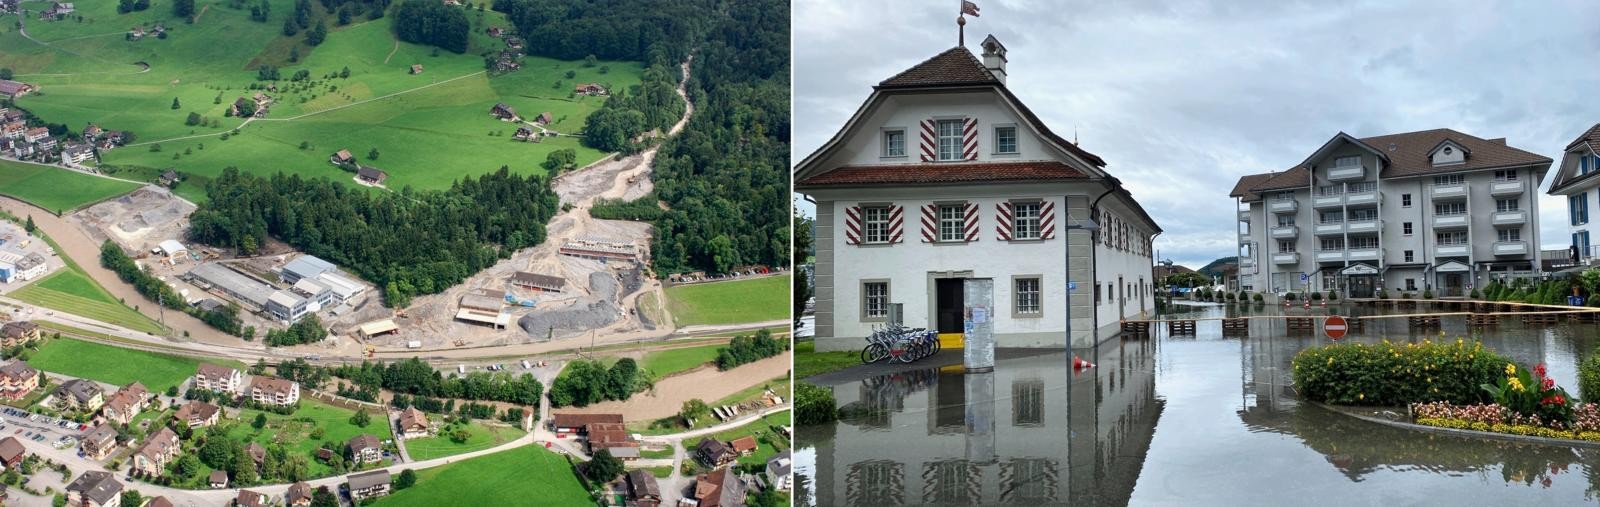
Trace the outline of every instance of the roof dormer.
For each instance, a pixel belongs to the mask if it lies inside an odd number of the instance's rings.
[[[1433,166],[1460,164],[1464,163],[1470,151],[1461,145],[1450,139],[1444,139],[1429,152],[1429,157]]]

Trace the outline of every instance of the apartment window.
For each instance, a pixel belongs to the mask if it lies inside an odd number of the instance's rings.
[[[1345,156],[1343,157],[1339,157],[1335,159],[1335,167],[1340,168],[1346,168],[1360,166],[1360,156]]]
[[[1519,199],[1496,199],[1496,208],[1498,212],[1519,211]]]
[[[1036,317],[1042,315],[1041,294],[1041,279],[1037,276],[1019,277],[1014,279],[1014,291],[1013,298],[1015,316],[1031,316]]]
[[[1355,182],[1346,184],[1346,191],[1349,193],[1362,193],[1376,191],[1377,186],[1376,182]]]
[[[1320,196],[1324,196],[1339,195],[1343,192],[1341,187],[1338,185],[1326,185],[1317,187],[1317,194]]]
[[[1468,244],[1468,236],[1466,232],[1462,231],[1451,231],[1449,232],[1436,232],[1436,244],[1441,245],[1464,245]]]
[[[1416,291],[1417,287],[1414,278],[1406,278],[1405,281],[1405,291]]]
[[[1342,238],[1321,238],[1320,240],[1319,249],[1323,251],[1334,251],[1343,250],[1344,243]]]
[[[1579,171],[1580,175],[1588,174],[1594,168],[1591,164],[1591,158],[1587,155],[1579,155]]]
[[[1402,207],[1408,208],[1412,206],[1412,194],[1406,193],[1401,195],[1401,203]]]
[[[1572,225],[1576,226],[1586,224],[1588,220],[1587,197],[1587,192],[1583,192],[1569,197],[1569,217]]]
[[[1404,222],[1402,225],[1403,235],[1408,236],[1413,235],[1413,222]]]
[[[1517,171],[1513,170],[1496,170],[1494,173],[1494,181],[1516,181],[1518,177]]]
[[[1324,224],[1331,224],[1342,223],[1344,220],[1344,216],[1342,211],[1327,211],[1319,213],[1319,223]]]
[[[1465,202],[1449,202],[1445,203],[1435,203],[1435,215],[1445,216],[1449,216],[1466,214],[1466,206]]]
[[[1460,174],[1454,174],[1450,175],[1434,176],[1434,184],[1438,186],[1455,185],[1464,184],[1464,175]]]
[[[995,152],[998,154],[1015,154],[1019,152],[1016,126],[1001,126],[995,128]]]
[[[1103,297],[1103,284],[1098,282],[1095,285],[1094,296],[1094,300],[1096,305],[1101,304]]]
[[[1355,222],[1361,222],[1377,220],[1378,214],[1376,208],[1363,208],[1361,209],[1354,209],[1350,210],[1350,221]]]
[[[906,148],[905,144],[906,138],[906,133],[904,129],[884,130],[883,146],[884,146],[883,157],[906,157]]]
[[[1015,381],[1012,386],[1013,394],[1012,404],[1013,408],[1013,421],[1015,426],[1038,426],[1043,424],[1045,403],[1044,396],[1045,389],[1043,380],[1030,379]]]
[[[1409,263],[1414,262],[1414,250],[1403,250],[1403,262]]]
[[[963,241],[965,237],[964,232],[965,227],[964,204],[950,204],[938,206],[938,219],[939,241]]]
[[[890,294],[888,281],[868,281],[862,283],[862,314],[865,319],[887,319]]]
[[[954,161],[962,159],[963,137],[963,120],[939,120],[936,125],[937,141],[937,153],[939,161]]]
[[[1278,252],[1283,253],[1291,253],[1295,252],[1295,242],[1292,240],[1280,240],[1277,242],[1278,248]]]
[[[1508,229],[1497,229],[1497,241],[1502,242],[1510,242],[1521,241],[1521,228],[1510,228]]]
[[[1013,203],[1012,207],[1013,217],[1013,239],[1039,239],[1041,235],[1041,204],[1037,202],[1029,202],[1025,203]]]
[[[1295,217],[1292,215],[1277,215],[1277,225],[1281,227],[1295,226]]]
[[[1350,249],[1376,249],[1379,245],[1379,239],[1375,236],[1356,236],[1350,238]]]
[[[889,206],[868,206],[862,208],[863,243],[888,243],[890,239],[889,235],[890,211]]]
[[[1572,234],[1572,238],[1573,244],[1579,248],[1580,256],[1585,257],[1589,255],[1590,240],[1589,231],[1581,231]]]

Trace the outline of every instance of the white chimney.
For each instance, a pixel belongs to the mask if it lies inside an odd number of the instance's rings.
[[[993,35],[989,35],[982,43],[983,53],[983,64],[1003,86],[1006,82],[1007,73],[1006,68],[1007,59],[1006,54],[1006,49]]]

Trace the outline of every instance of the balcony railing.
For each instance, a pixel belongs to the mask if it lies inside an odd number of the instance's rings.
[[[1436,229],[1453,229],[1464,228],[1468,226],[1470,222],[1470,215],[1464,214],[1442,215],[1437,215],[1433,217],[1433,227]]]
[[[1313,207],[1319,209],[1332,208],[1336,208],[1344,205],[1345,199],[1345,195],[1341,193],[1337,194],[1319,195],[1313,197]]]
[[[1353,220],[1347,223],[1346,230],[1351,233],[1355,233],[1378,232],[1382,226],[1382,220],[1372,219],[1366,220]]]
[[[1268,204],[1269,210],[1275,213],[1290,213],[1298,211],[1298,201],[1291,199],[1273,199]]]
[[[1345,230],[1345,223],[1341,221],[1342,222],[1335,222],[1319,223],[1314,226],[1314,233],[1318,235],[1330,235],[1343,234]]]
[[[1347,260],[1356,261],[1378,261],[1382,256],[1382,249],[1375,247],[1367,248],[1358,247],[1347,250]]]
[[[1361,205],[1376,204],[1381,201],[1381,194],[1377,193],[1374,186],[1374,190],[1358,191],[1351,191],[1345,195],[1345,203],[1352,206]]]
[[[1334,250],[1330,249],[1328,250],[1319,250],[1316,252],[1314,257],[1317,262],[1338,262],[1346,260],[1346,251],[1342,249]]]
[[[1456,184],[1433,185],[1430,189],[1430,197],[1435,200],[1448,199],[1465,198],[1467,194],[1467,187],[1464,183]]]
[[[1277,239],[1290,239],[1298,237],[1298,227],[1295,225],[1285,225],[1271,228],[1271,237]]]
[[[1256,267],[1256,263],[1254,259],[1249,257],[1239,257],[1239,266],[1242,268],[1252,268]]]
[[[1498,241],[1493,244],[1493,254],[1497,256],[1524,255],[1528,254],[1529,250],[1528,243],[1524,241]]]
[[[1518,225],[1525,224],[1529,218],[1526,210],[1511,210],[1509,211],[1501,211],[1497,212],[1492,215],[1492,223],[1495,225]]]
[[[1250,210],[1238,210],[1238,219],[1241,221],[1250,221]]]
[[[1518,195],[1523,193],[1526,186],[1524,180],[1497,180],[1490,184],[1490,194],[1495,196]]]
[[[1272,259],[1275,264],[1298,264],[1299,260],[1299,252],[1280,252],[1272,254]]]
[[[1336,167],[1327,170],[1327,178],[1331,181],[1339,181],[1358,180],[1364,178],[1365,171],[1365,167],[1361,165],[1356,166]]]
[[[1464,257],[1469,256],[1471,248],[1470,244],[1464,243],[1458,244],[1441,244],[1435,246],[1435,257]]]

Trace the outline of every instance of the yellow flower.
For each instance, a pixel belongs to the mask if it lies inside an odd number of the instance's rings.
[[[1358,399],[1363,400],[1364,400],[1364,393],[1358,393]]]
[[[1525,390],[1524,386],[1521,383],[1519,378],[1515,377],[1508,378],[1508,386],[1517,392],[1521,392]]]
[[[1516,374],[1516,368],[1514,363],[1508,363],[1505,369],[1506,375],[1511,376]]]

